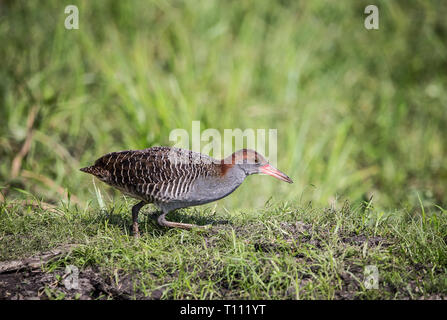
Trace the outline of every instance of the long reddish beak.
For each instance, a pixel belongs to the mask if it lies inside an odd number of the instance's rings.
[[[289,183],[293,183],[293,181],[286,175],[282,172],[272,166],[268,164],[261,167],[260,166],[260,171],[265,174],[269,175],[278,179]]]

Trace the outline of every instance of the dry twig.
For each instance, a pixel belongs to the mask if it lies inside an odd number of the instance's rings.
[[[39,268],[46,263],[55,257],[69,252],[75,247],[75,244],[69,244],[51,250],[32,257],[19,260],[14,260],[10,261],[0,262],[0,274],[2,273],[16,271],[23,269],[35,269]]]

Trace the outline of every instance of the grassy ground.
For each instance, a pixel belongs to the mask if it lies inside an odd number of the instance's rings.
[[[135,240],[130,234],[129,203],[123,202],[104,211],[92,207],[85,210],[69,206],[50,213],[46,210],[26,208],[11,204],[1,206],[0,260],[18,259],[67,244],[77,244],[71,253],[58,256],[44,266],[41,273],[24,273],[20,276],[0,275],[4,290],[0,294],[0,298],[88,299],[92,298],[169,299],[374,299],[438,299],[447,297],[447,254],[445,238],[447,227],[446,212],[440,209],[421,216],[402,211],[381,212],[367,206],[351,208],[347,202],[338,210],[269,203],[260,211],[216,212],[213,207],[183,210],[170,216],[172,220],[202,224],[213,223],[209,230],[186,231],[160,228],[150,214],[142,215],[140,222],[142,237]],[[64,267],[75,264],[80,270],[79,289],[66,290],[63,283]],[[378,289],[365,288],[365,268],[369,264],[378,268]]]
[[[24,296],[66,297],[243,298],[434,298],[446,295],[446,241],[447,175],[447,72],[447,3],[443,1],[374,1],[380,12],[380,30],[369,31],[364,28],[364,9],[372,1],[224,1],[202,0],[180,1],[69,1],[80,8],[79,30],[65,30],[65,2],[51,1],[0,1],[0,170],[0,262],[19,259],[70,243],[78,244],[73,252],[45,265],[43,273],[0,274],[0,298]],[[170,144],[170,130],[181,128],[191,132],[191,121],[201,120],[201,129],[278,129],[278,167],[296,181],[292,186],[267,177],[250,177],[236,192],[215,205],[173,213],[173,219],[199,222],[215,221],[215,228],[205,233],[161,229],[148,217],[142,217],[143,237],[137,241],[128,236],[131,201],[101,184],[93,185],[91,178],[78,170],[107,152]],[[79,266],[86,292],[67,292],[61,283],[65,264]],[[366,290],[363,283],[365,265],[377,265],[380,279],[379,290]],[[37,197],[42,208],[30,209],[22,204]],[[344,206],[344,198],[353,204],[351,209]]]

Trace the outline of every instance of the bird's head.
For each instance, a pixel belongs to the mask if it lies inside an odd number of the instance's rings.
[[[262,155],[253,150],[249,149],[242,149],[237,151],[230,156],[224,159],[224,166],[237,166],[244,171],[246,175],[257,174],[265,174],[269,175],[278,179],[290,183],[294,182],[285,174],[271,165],[269,163]]]

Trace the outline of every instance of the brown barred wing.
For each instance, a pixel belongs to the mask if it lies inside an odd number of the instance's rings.
[[[148,149],[135,151],[125,151],[110,153],[97,160],[94,166],[104,168],[109,174],[109,178],[105,182],[119,189],[129,195],[150,202],[168,202],[172,200],[183,200],[191,190],[195,181],[199,178],[209,174],[211,170],[206,170],[211,164],[206,165],[202,162],[194,158],[196,154],[188,150],[186,150],[158,147]]]

